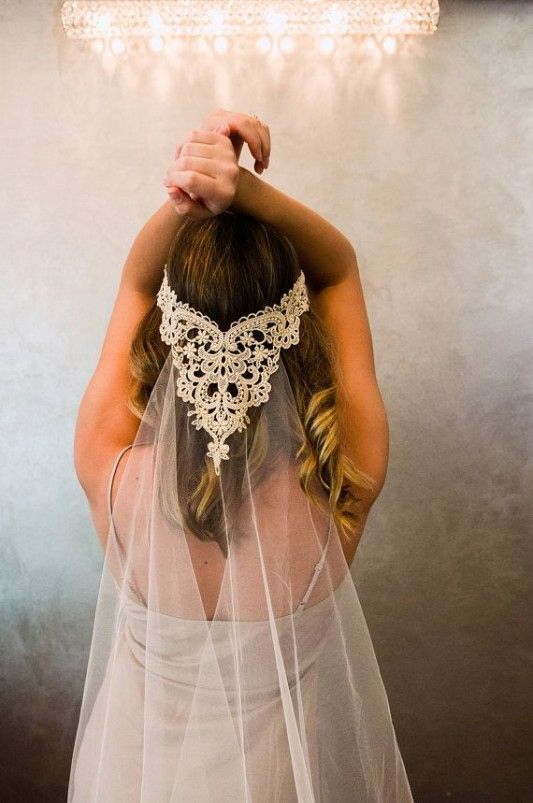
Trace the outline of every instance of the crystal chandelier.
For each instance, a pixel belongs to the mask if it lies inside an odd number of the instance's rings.
[[[116,56],[125,51],[127,43],[133,40],[146,42],[153,52],[162,51],[168,42],[194,37],[213,39],[215,45],[237,38],[254,36],[261,51],[260,41],[280,42],[283,51],[283,44],[302,36],[315,36],[322,50],[329,39],[333,44],[342,37],[370,35],[385,43],[403,35],[431,34],[436,30],[439,14],[439,0],[293,0],[67,0],[60,9],[63,27],[68,39],[98,41],[101,50],[107,46]]]

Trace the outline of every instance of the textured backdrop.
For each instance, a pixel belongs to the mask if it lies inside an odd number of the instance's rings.
[[[85,500],[74,474],[72,443],[78,404],[97,360],[125,256],[138,229],[166,197],[161,181],[175,143],[215,105],[259,114],[270,124],[273,140],[271,166],[263,178],[323,213],[352,239],[357,251],[373,334],[377,369],[391,422],[391,453],[386,485],[370,517],[353,569],[386,685],[400,745],[416,801],[522,801],[531,800],[531,657],[532,385],[532,143],[533,7],[525,2],[443,3],[437,35],[418,39],[406,54],[348,61],[309,52],[283,58],[193,56],[180,69],[166,69],[156,60],[108,74],[64,39],[59,20],[60,0],[4,0],[0,7],[1,147],[2,373],[0,415],[3,435],[1,592],[2,646],[0,800],[64,801],[102,559]]]

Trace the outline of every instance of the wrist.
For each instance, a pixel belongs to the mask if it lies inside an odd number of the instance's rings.
[[[250,212],[251,204],[250,202],[257,190],[254,186],[259,179],[250,171],[246,168],[239,166],[239,176],[236,191],[233,200],[228,208],[231,211],[245,213]]]

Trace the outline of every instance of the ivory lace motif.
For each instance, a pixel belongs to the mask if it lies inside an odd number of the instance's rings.
[[[300,273],[293,286],[277,304],[239,318],[225,332],[209,317],[193,309],[185,302],[178,302],[176,294],[169,285],[165,266],[163,281],[157,295],[157,302],[162,312],[160,331],[163,342],[171,346],[173,364],[177,370],[176,390],[179,397],[194,407],[187,412],[197,430],[203,428],[213,439],[208,444],[207,456],[212,458],[216,475],[220,473],[221,460],[229,459],[229,446],[224,442],[232,433],[243,430],[250,421],[247,413],[248,407],[260,405],[268,400],[271,388],[269,377],[278,369],[280,349],[299,343],[300,314],[309,309],[304,273]]]

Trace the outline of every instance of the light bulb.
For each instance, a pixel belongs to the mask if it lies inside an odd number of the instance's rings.
[[[290,53],[294,52],[295,48],[295,42],[293,37],[289,36],[284,36],[280,42],[280,48],[282,52],[286,53]]]
[[[150,49],[154,52],[160,52],[163,50],[164,44],[162,37],[158,36],[151,36],[149,42]]]
[[[383,18],[384,25],[387,30],[393,30],[396,32],[400,32],[407,21],[408,17],[408,13],[406,10],[398,9],[393,11],[388,11],[384,13]]]
[[[346,33],[348,23],[346,11],[335,6],[329,10],[328,15],[330,23],[329,29],[336,33]]]
[[[214,33],[221,33],[223,29],[224,23],[224,14],[222,10],[218,8],[211,11],[210,18],[211,26]]]
[[[257,39],[256,44],[258,51],[262,53],[266,53],[270,51],[271,47],[271,39],[267,36],[262,36]]]
[[[265,14],[268,30],[273,36],[283,34],[286,28],[286,16],[283,12],[279,12],[272,10],[268,10]]]
[[[222,26],[224,22],[224,13],[222,9],[216,8],[211,11],[212,24]]]
[[[112,17],[110,12],[105,12],[98,15],[95,22],[95,29],[102,35],[110,34],[109,33],[111,26]]]
[[[389,35],[384,38],[382,46],[384,51],[388,54],[392,54],[395,53],[397,46],[396,37]]]
[[[118,38],[114,38],[111,43],[111,49],[114,54],[118,55],[122,54],[125,50],[125,45],[122,39]]]
[[[229,47],[229,42],[226,36],[217,36],[214,40],[214,48],[216,52],[222,54],[227,52]]]
[[[329,36],[324,36],[320,38],[319,44],[319,48],[322,53],[326,55],[332,53],[335,47],[335,41],[333,37]]]
[[[157,32],[161,30],[163,26],[162,19],[159,13],[154,12],[149,15],[148,20],[149,25],[152,31]]]

